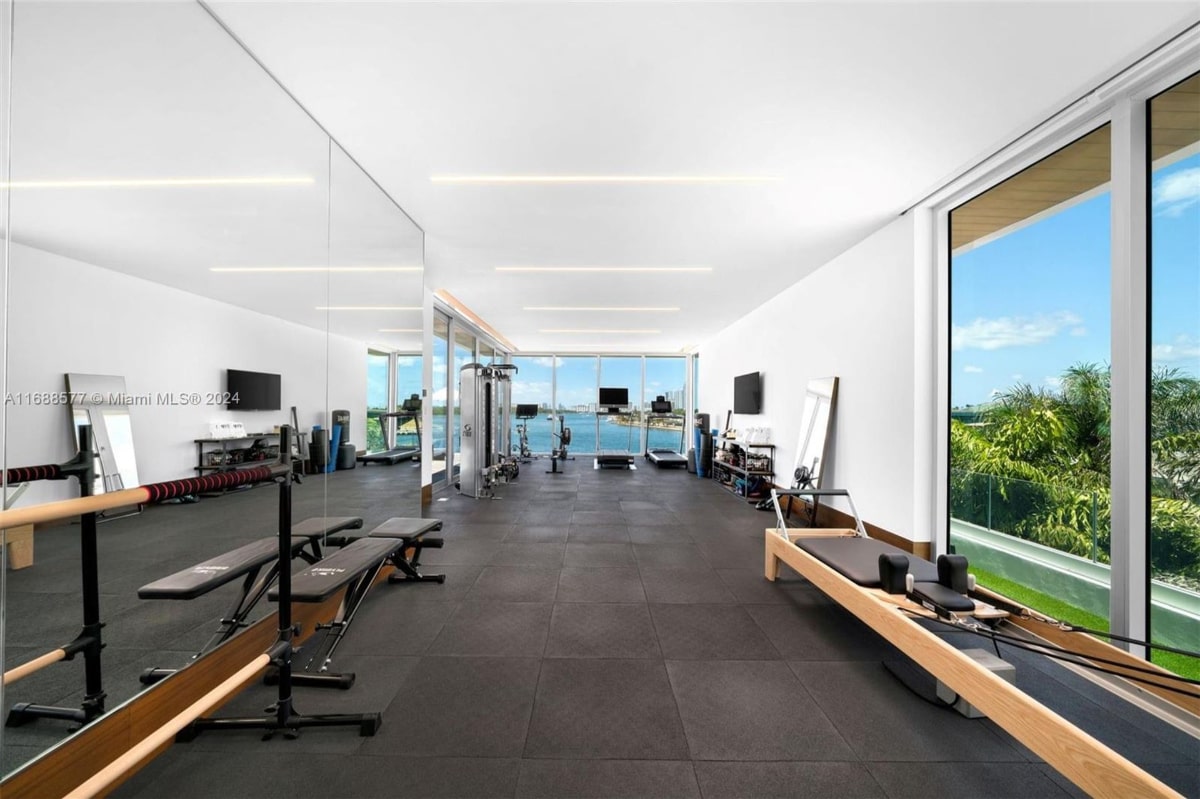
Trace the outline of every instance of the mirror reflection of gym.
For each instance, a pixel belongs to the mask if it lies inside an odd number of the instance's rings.
[[[255,469],[279,456],[278,425],[293,425],[310,438],[293,451],[309,473],[293,492],[294,520],[356,515],[347,496],[361,493],[370,511],[404,516],[419,505],[419,475],[394,473],[362,493],[349,490],[367,472],[318,472],[310,461],[313,427],[330,430],[335,410],[350,409],[349,443],[365,451],[368,346],[386,346],[391,354],[420,352],[421,231],[197,3],[20,4],[14,40],[10,250],[5,308],[9,328],[8,391],[22,400],[8,405],[4,470],[38,464],[69,464],[77,455],[77,422],[103,423],[108,444],[99,454],[93,489],[116,489],[165,480]],[[277,527],[277,492],[260,488],[186,495],[132,516],[101,521],[94,557],[81,552],[81,527],[66,520],[39,526],[22,543],[28,563],[13,557],[22,546],[5,546],[5,638],[0,644],[6,671],[69,646],[81,631],[86,594],[103,622],[97,689],[85,684],[84,653],[46,665],[0,688],[4,714],[20,702],[85,711],[88,717],[111,710],[147,688],[141,678],[156,667],[166,677],[241,628],[220,629],[239,588],[234,583],[189,600],[162,600],[140,590],[169,575],[274,532]],[[37,716],[21,726],[0,727],[0,772],[7,773],[72,734],[77,720]],[[6,484],[6,501],[16,509],[80,495],[77,479],[30,480],[20,497]],[[278,398],[249,411],[230,404],[233,372],[257,375],[276,384]],[[378,306],[385,295],[389,306],[419,308],[375,318],[334,306]],[[124,378],[121,388],[79,383],[86,374]],[[21,189],[21,181],[86,180],[91,183]],[[275,609],[263,598],[245,619],[249,623]],[[82,585],[89,556],[97,573],[93,590]],[[66,401],[82,393],[103,393],[104,403]]]

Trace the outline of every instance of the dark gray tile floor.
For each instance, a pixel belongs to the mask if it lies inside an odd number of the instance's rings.
[[[353,730],[306,730],[298,741],[259,741],[256,734],[209,734],[171,748],[119,790],[117,796],[310,797],[830,797],[975,796],[1054,797],[1072,795],[1071,786],[988,720],[970,720],[926,702],[899,685],[881,665],[895,650],[794,575],[769,584],[762,576],[762,531],[771,519],[708,481],[674,470],[596,471],[582,458],[554,476],[534,462],[492,502],[442,495],[424,514],[443,519],[446,546],[424,554],[425,570],[446,572],[447,583],[379,587],[369,595],[333,663],[359,675],[351,691],[297,688],[296,707],[305,712],[381,710],[385,721],[375,738],[359,738]],[[1155,721],[1129,720],[1056,665],[1018,666],[1030,689],[1084,720],[1107,726],[1110,746],[1140,758],[1187,796],[1200,791],[1187,769],[1197,751]],[[235,500],[269,523],[274,496],[264,491],[186,508],[188,524],[164,523],[164,534],[191,536],[190,548],[172,554],[172,564],[231,542]],[[331,513],[363,513],[370,525],[414,510],[386,494],[382,467],[337,475],[328,494]],[[255,686],[235,699],[234,710],[253,713],[272,700],[272,689]],[[136,563],[148,576],[112,574],[113,586],[137,586],[164,570],[147,556]],[[172,632],[173,647],[221,609],[216,603]],[[144,647],[166,620],[148,617],[133,641]],[[124,654],[124,679],[134,677],[135,650]],[[113,607],[132,614],[122,590],[114,590]],[[52,689],[64,695],[79,686],[68,678]],[[13,757],[28,750],[13,742]]]

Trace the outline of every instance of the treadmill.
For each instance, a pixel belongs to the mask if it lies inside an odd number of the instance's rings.
[[[597,452],[593,467],[599,470],[608,467],[613,467],[634,470],[634,453],[629,450],[603,450],[599,448],[601,439],[600,428],[600,420],[602,416],[614,416],[628,413],[629,399],[627,388],[609,388],[601,387],[599,391],[596,415],[596,432]]]
[[[416,448],[397,446],[384,451],[364,454],[357,457],[358,462],[365,464],[393,465],[408,460],[419,460],[421,452],[421,400],[418,394],[414,394],[402,402],[400,411],[380,413],[378,418],[384,440],[387,441],[387,419],[395,417],[398,421],[398,427],[409,421],[413,421],[416,426]]]
[[[659,448],[650,448],[649,443],[650,424],[652,419],[673,419],[677,418],[672,412],[672,403],[666,400],[664,396],[660,395],[651,403],[651,411],[645,415],[645,422],[647,449],[644,454],[644,458],[660,468],[687,468],[687,459],[677,451]],[[684,439],[684,427],[680,425],[681,447]]]

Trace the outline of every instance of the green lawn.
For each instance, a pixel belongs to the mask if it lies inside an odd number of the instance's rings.
[[[986,571],[971,568],[980,585],[1049,616],[1080,627],[1106,632],[1110,629],[1108,619],[1073,606],[1061,600]],[[1168,652],[1154,651],[1151,660],[1157,665],[1187,678],[1200,680],[1200,659]]]

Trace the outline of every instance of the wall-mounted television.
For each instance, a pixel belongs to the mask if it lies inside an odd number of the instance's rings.
[[[761,402],[762,398],[760,373],[756,372],[734,377],[734,413],[741,414],[759,414],[761,410]]]
[[[227,405],[228,410],[252,411],[281,409],[281,376],[276,374],[227,369],[226,389],[230,396],[230,400]]]
[[[600,387],[598,397],[598,405],[602,408],[613,408],[629,405],[629,395],[628,388],[610,388]]]

